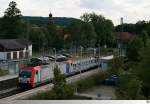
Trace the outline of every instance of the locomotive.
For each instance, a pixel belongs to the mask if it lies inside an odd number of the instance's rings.
[[[85,71],[92,68],[97,67],[100,65],[100,59],[98,58],[91,57],[93,58],[86,58],[78,60],[72,61],[74,60],[69,60],[62,62],[52,62],[48,63],[48,64],[35,61],[31,60],[33,61],[31,62],[35,64],[25,66],[21,66],[19,69],[18,84],[18,86],[22,88],[26,87],[31,88],[35,87],[43,83],[49,82],[53,79],[54,75],[54,70],[53,70],[56,65],[57,65],[63,75],[64,74],[65,76],[70,75],[72,75],[81,71]]]

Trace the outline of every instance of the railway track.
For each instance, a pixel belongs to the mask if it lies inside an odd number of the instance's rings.
[[[8,89],[9,90],[5,92],[7,93],[4,93],[0,94],[0,99],[8,100],[12,100],[16,99],[20,97],[20,98],[27,95],[31,95],[36,92],[41,91],[52,88],[53,84],[51,82],[53,81],[50,81],[50,83],[45,83],[38,87],[31,89],[22,90],[22,89],[16,87],[16,89],[8,91],[10,90]],[[75,82],[77,78],[75,77],[79,76],[77,77],[81,77],[79,74],[81,73],[79,72],[72,74],[67,76],[67,83],[73,83],[74,80]],[[91,68],[87,70],[82,71],[82,77],[83,77],[87,76],[86,75],[87,72],[90,76],[89,72],[90,74],[93,70],[94,73],[96,71],[97,73],[98,69],[95,69],[98,67],[94,67],[92,68]]]

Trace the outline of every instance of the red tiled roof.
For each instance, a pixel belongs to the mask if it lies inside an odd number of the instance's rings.
[[[134,37],[135,35],[132,34],[128,32],[115,32],[115,39],[120,40],[128,40]]]

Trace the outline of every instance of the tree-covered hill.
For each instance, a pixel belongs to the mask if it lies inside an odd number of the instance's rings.
[[[30,21],[31,24],[35,24],[39,26],[42,26],[47,24],[48,22],[48,17],[42,17],[28,16],[23,16],[22,18],[26,21]],[[71,22],[78,19],[73,18],[63,17],[53,17],[54,23],[57,25],[66,26],[70,25]]]

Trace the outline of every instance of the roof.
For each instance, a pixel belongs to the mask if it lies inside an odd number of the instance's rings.
[[[115,38],[118,40],[127,40],[133,38],[135,35],[128,32],[115,32]]]
[[[31,45],[32,43],[31,42],[24,39],[16,39],[16,41],[25,46],[27,45]]]
[[[109,55],[111,56],[106,56],[100,58],[103,60],[112,60],[114,57],[114,55]]]
[[[23,40],[15,39],[0,39],[0,45],[5,49],[12,50],[16,49],[14,50],[19,49],[24,49],[26,47],[25,43],[23,44],[24,41]]]

